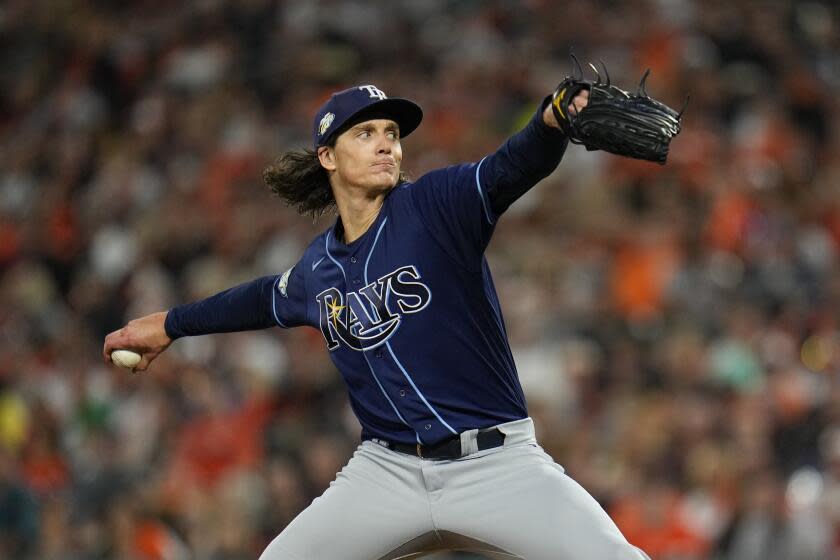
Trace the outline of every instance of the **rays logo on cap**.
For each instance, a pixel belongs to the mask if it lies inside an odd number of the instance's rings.
[[[381,100],[388,99],[385,93],[374,85],[362,85],[364,86],[359,86],[358,90],[365,90],[369,94],[370,98],[373,98]]]
[[[327,131],[334,120],[336,115],[331,112],[329,112],[324,115],[319,124],[319,135],[323,135]]]

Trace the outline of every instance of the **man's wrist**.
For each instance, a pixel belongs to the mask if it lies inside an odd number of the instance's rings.
[[[542,118],[544,123],[548,126],[557,129],[561,129],[550,103],[547,103],[543,110]]]
[[[564,141],[567,137],[563,129],[558,122],[552,106],[552,96],[550,95],[544,98],[539,108],[535,117],[532,121],[538,133],[542,138],[553,141],[563,139]]]
[[[164,313],[164,317],[163,326],[165,335],[170,339],[170,342],[175,340],[183,335],[176,326],[177,314],[173,313],[177,308],[173,308],[163,313]]]

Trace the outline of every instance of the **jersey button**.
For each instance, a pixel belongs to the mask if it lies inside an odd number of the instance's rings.
[[[360,284],[360,280],[357,278],[353,280],[353,284],[357,285]]]
[[[351,263],[356,263],[357,261],[356,257],[351,257],[350,260]]]
[[[375,357],[378,358],[382,358],[383,356],[383,354],[381,350],[377,350],[375,353]]]
[[[406,395],[406,391],[403,389],[399,391],[399,395],[400,397],[404,397]]]
[[[432,426],[431,424],[427,424],[424,426],[425,430],[429,430],[433,427]]]

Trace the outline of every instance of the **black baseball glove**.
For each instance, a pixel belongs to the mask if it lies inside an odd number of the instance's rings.
[[[552,97],[552,108],[557,121],[571,142],[584,145],[587,150],[602,150],[615,154],[664,164],[668,155],[670,140],[680,132],[680,120],[685,106],[678,112],[649,96],[645,90],[645,83],[650,71],[645,72],[636,94],[631,94],[611,84],[606,68],[602,63],[607,82],[602,83],[600,75],[594,65],[590,64],[597,77],[595,82],[585,80],[578,59],[571,55],[580,77],[567,76],[558,86]],[[575,115],[569,113],[568,106],[577,94],[584,89],[589,90],[588,105]]]

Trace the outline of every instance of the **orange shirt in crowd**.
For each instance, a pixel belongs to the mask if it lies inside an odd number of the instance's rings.
[[[653,558],[667,557],[669,555],[677,555],[690,557],[704,557],[711,544],[689,528],[682,520],[679,512],[680,498],[674,491],[650,496],[634,496],[619,501],[611,508],[610,515],[629,542],[643,550]]]

